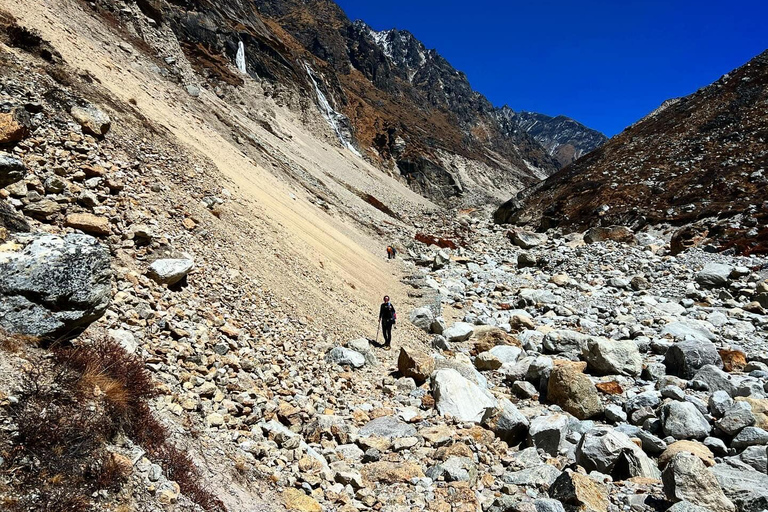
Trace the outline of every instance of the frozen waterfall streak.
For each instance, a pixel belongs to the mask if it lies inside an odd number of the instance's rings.
[[[343,115],[334,110],[324,93],[321,90],[315,78],[313,70],[308,64],[304,63],[305,68],[314,87],[317,97],[319,106],[324,117],[332,128],[343,145],[357,156],[361,156],[355,147],[344,136],[339,125],[339,119],[343,118]]]
[[[236,56],[236,65],[240,72],[244,74],[248,74],[247,72],[245,56],[245,49],[244,44],[241,40],[238,44],[238,50]]]

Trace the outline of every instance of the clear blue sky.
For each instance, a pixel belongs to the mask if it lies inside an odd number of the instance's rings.
[[[569,116],[610,136],[617,133],[655,108],[666,99],[689,94],[710,83],[768,48],[768,0],[535,0],[522,1],[508,0],[336,0],[351,19],[362,19],[377,30],[394,28],[410,30],[429,48],[435,48],[456,68],[466,73],[473,87],[498,106],[507,104],[514,109]]]

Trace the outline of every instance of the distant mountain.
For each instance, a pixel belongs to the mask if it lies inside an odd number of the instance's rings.
[[[551,117],[543,114],[522,111],[514,114],[518,126],[529,134],[546,149],[549,154],[556,158],[562,167],[564,167],[600,146],[610,139],[596,130],[591,129],[572,119],[564,116]]]
[[[687,97],[669,101],[598,149],[539,184],[524,191],[497,210],[496,221],[527,223],[542,229],[553,226],[574,230],[596,225],[622,224],[637,228],[649,224],[668,223],[678,225],[699,221],[712,233],[718,233],[722,248],[737,245],[746,251],[768,250],[768,109],[768,50],[743,66]],[[717,220],[731,219],[724,224]]]

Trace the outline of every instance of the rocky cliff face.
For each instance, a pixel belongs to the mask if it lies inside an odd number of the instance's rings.
[[[529,134],[546,149],[549,154],[556,158],[562,167],[571,163],[604,144],[608,139],[605,135],[565,116],[552,117],[542,114],[531,112],[512,112],[507,106],[499,110],[499,116],[511,116],[513,121],[522,130]]]
[[[669,102],[595,151],[504,205],[496,215],[498,221],[528,222],[541,228],[558,225],[570,229],[581,229],[594,225],[624,224],[636,227],[652,224],[668,223],[676,225],[702,221],[702,229],[720,232],[721,248],[734,246],[747,251],[765,250],[768,233],[765,228],[768,191],[766,138],[768,122],[768,52],[764,52],[748,63],[688,97]],[[719,219],[729,219],[725,226],[715,221]]]
[[[557,140],[552,147],[547,149],[524,130],[510,129],[487,98],[473,90],[465,75],[455,69],[434,50],[429,50],[409,32],[396,30],[377,32],[361,21],[352,22],[334,2],[327,0],[270,0],[253,4],[237,0],[214,2],[204,0],[141,0],[136,4],[158,24],[168,26],[180,41],[195,70],[208,77],[209,83],[243,84],[243,75],[235,71],[239,61],[250,76],[270,85],[272,95],[291,97],[305,109],[319,109],[341,143],[409,184],[414,189],[439,201],[458,196],[500,198],[543,179],[561,167],[561,161],[587,149],[572,141],[569,133],[558,134],[559,125],[549,128],[541,140]],[[115,9],[110,2],[98,3],[105,10]]]

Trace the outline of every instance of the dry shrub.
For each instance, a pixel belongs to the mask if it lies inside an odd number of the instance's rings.
[[[31,346],[38,346],[40,339],[31,336],[23,335],[10,334],[0,328],[0,349],[9,353],[19,353],[24,347]]]
[[[93,510],[91,495],[101,489],[119,490],[131,470],[120,465],[113,455],[106,450],[106,443],[122,432],[146,449],[149,456],[157,461],[164,469],[168,478],[177,482],[185,496],[209,511],[227,511],[222,502],[201,487],[199,473],[191,458],[184,452],[169,444],[167,431],[151,412],[147,400],[157,395],[155,386],[141,359],[126,352],[118,343],[101,338],[90,344],[77,347],[60,343],[51,348],[54,358],[30,367],[19,395],[19,401],[9,409],[17,432],[15,437],[6,439],[0,434],[0,448],[10,446],[3,470],[11,474],[11,498],[5,502],[3,510],[20,511],[36,510],[77,512]]]
[[[198,471],[191,458],[184,452],[167,442],[151,455],[165,468],[167,478],[176,481],[184,494],[207,511],[218,512],[227,510],[223,503],[211,493],[201,487]]]

